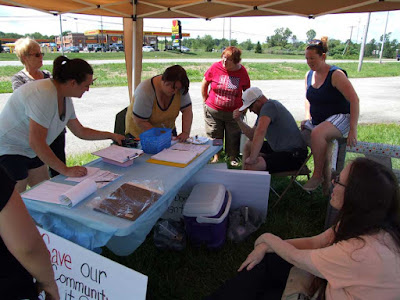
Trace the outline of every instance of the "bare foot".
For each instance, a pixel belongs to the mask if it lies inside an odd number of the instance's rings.
[[[219,159],[219,155],[217,154],[216,153],[210,163],[218,163]]]

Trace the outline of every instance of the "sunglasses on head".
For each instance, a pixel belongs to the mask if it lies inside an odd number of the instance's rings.
[[[42,56],[44,56],[44,53],[35,53],[33,54],[29,54],[29,56],[36,56],[34,57],[38,58]]]
[[[311,40],[308,44],[308,47],[312,47],[321,49],[324,53],[325,51],[324,52],[323,42],[321,40],[317,39],[315,39]]]

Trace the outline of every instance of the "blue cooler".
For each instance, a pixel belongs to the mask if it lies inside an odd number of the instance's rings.
[[[228,216],[231,205],[231,195],[229,191],[227,191],[224,185],[216,183],[200,183],[195,185],[184,206],[183,213],[187,235],[192,244],[196,246],[203,244],[210,248],[219,248],[225,243],[228,221]]]

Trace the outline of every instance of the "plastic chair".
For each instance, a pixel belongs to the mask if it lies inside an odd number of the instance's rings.
[[[303,186],[297,181],[297,177],[300,176],[307,176],[308,181],[309,180],[311,171],[308,169],[307,164],[312,155],[312,152],[310,152],[299,169],[297,170],[287,171],[275,173],[271,173],[272,176],[282,177],[286,177],[290,176],[290,180],[288,184],[281,194],[280,194],[271,186],[270,188],[273,193],[278,197],[278,199],[274,205],[273,207],[275,207],[281,200],[287,192],[292,185],[294,183],[295,183],[301,187]],[[311,194],[310,192],[307,193]]]

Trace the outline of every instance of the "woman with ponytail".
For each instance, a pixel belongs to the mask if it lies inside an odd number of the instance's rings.
[[[347,145],[351,146],[355,146],[357,142],[357,126],[359,114],[359,99],[345,71],[336,66],[327,64],[326,61],[328,49],[327,41],[328,37],[324,37],[319,40],[311,40],[308,45],[305,51],[305,56],[310,69],[305,76],[306,95],[305,108],[305,119],[301,123],[302,130],[307,130],[311,131],[311,149],[313,153],[314,165],[314,171],[312,177],[302,188],[307,191],[312,191],[325,181],[329,187],[330,173],[329,159],[331,157],[332,141],[339,138],[347,137]],[[328,189],[324,188],[324,193],[328,193]]]
[[[87,174],[86,168],[79,166],[67,167],[53,152],[49,146],[54,140],[67,126],[73,134],[82,139],[89,140],[111,139],[120,144],[124,136],[114,133],[94,130],[89,128],[83,127],[75,115],[74,107],[71,97],[81,98],[83,94],[88,90],[93,81],[93,69],[87,62],[81,59],[69,59],[63,55],[54,60],[52,78],[30,82],[17,89],[10,97],[0,115],[0,164],[6,171],[11,178],[17,182],[16,187],[17,192],[23,192],[27,185],[33,186],[49,178],[45,164],[65,176],[80,177]]]
[[[336,300],[367,299],[393,300],[399,299],[400,291],[400,214],[399,185],[393,172],[377,162],[364,158],[358,158],[346,166],[344,170],[332,182],[334,187],[331,197],[330,204],[339,211],[336,223],[326,231],[314,237],[284,240],[270,233],[263,234],[256,240],[254,249],[240,267],[238,275],[226,283],[208,299],[281,299],[290,271],[293,266],[303,270],[315,277],[314,281],[309,282],[309,296],[318,295],[318,299]]]

